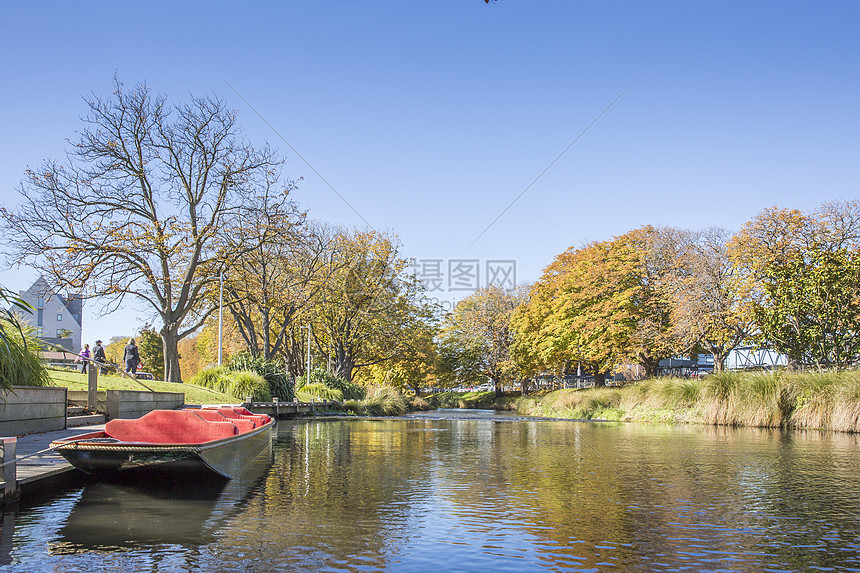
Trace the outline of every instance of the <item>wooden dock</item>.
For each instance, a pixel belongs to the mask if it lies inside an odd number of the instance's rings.
[[[2,444],[3,457],[2,462],[7,462],[6,453],[14,453],[16,461],[13,469],[4,465],[4,471],[0,473],[0,500],[4,503],[15,501],[20,496],[36,495],[63,486],[67,486],[82,482],[86,479],[84,475],[72,466],[58,453],[49,449],[51,442],[55,440],[104,429],[103,417],[99,419],[94,417],[81,422],[103,422],[84,425],[72,426],[70,416],[67,429],[47,432],[30,434],[15,438],[6,438],[6,443]],[[276,418],[289,418],[304,415],[311,415],[318,411],[332,407],[336,402],[322,400],[307,403],[274,401],[270,402],[247,402],[242,405],[255,413],[267,414]],[[8,488],[2,478],[15,475],[16,488]]]
[[[275,400],[271,402],[253,402],[249,401],[242,405],[256,414],[267,414],[276,418],[292,417],[302,415],[310,415],[315,413],[316,411],[325,410],[338,404],[337,402],[324,400],[308,402],[283,402]]]

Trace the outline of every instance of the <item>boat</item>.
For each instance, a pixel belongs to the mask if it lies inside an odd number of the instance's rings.
[[[103,431],[88,433],[53,441],[51,446],[76,468],[96,478],[109,479],[128,477],[139,478],[139,474],[191,479],[202,474],[212,474],[228,479],[237,478],[264,450],[271,452],[274,418],[264,414],[257,415],[242,407],[218,407],[212,408],[169,410],[154,410],[137,419],[115,419],[107,422]]]
[[[259,493],[273,462],[271,450],[262,453],[239,475],[229,480],[220,478],[191,480],[163,479],[142,479],[131,477],[127,479],[94,480],[84,485],[64,519],[55,521],[59,529],[55,535],[48,535],[48,551],[54,555],[66,555],[92,551],[102,554],[107,551],[146,550],[157,544],[197,548],[217,541],[226,524],[244,510],[252,498]]]

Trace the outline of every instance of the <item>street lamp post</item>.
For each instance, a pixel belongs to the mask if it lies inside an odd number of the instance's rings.
[[[311,327],[308,323],[308,325],[302,326],[300,328],[308,330],[308,336],[307,345],[308,349],[307,352],[306,375],[306,383],[310,384],[311,357]]]
[[[223,270],[219,274],[219,320],[218,343],[218,365],[222,366],[222,347],[223,325]]]

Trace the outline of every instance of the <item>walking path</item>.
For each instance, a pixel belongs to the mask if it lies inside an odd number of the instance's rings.
[[[53,440],[105,429],[103,424],[94,424],[41,433],[31,434],[18,438],[17,443],[17,480],[19,489],[39,480],[53,477],[67,472],[76,471],[60,454],[53,450],[43,451],[48,449]]]

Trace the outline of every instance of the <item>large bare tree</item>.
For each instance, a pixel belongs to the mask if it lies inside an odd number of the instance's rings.
[[[192,97],[189,102],[170,105],[165,97],[153,93],[146,83],[127,88],[115,78],[115,91],[108,97],[93,95],[84,98],[89,109],[84,128],[74,141],[65,161],[46,159],[38,169],[28,170],[19,190],[23,201],[14,211],[3,210],[12,262],[27,262],[52,279],[56,286],[106,300],[105,312],[119,310],[129,296],[147,303],[161,316],[166,381],[181,381],[177,342],[198,328],[211,306],[204,303],[206,291],[242,249],[228,249],[226,238],[240,234],[246,210],[255,205],[259,189],[269,190],[278,181],[280,161],[268,147],[256,148],[248,143],[237,126],[236,112],[216,97]]]

